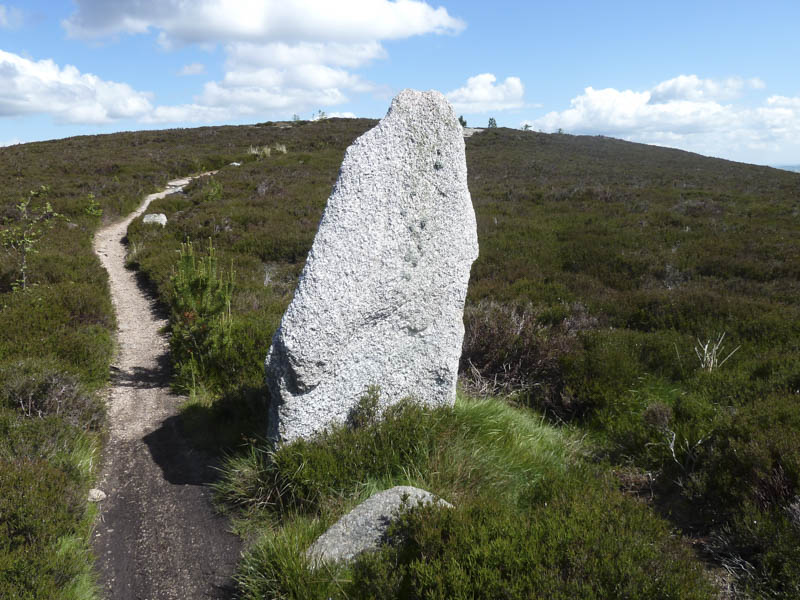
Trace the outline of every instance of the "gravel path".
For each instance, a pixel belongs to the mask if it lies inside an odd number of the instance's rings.
[[[230,578],[240,553],[240,540],[227,531],[228,522],[215,513],[210,503],[211,493],[207,484],[214,479],[214,471],[209,458],[191,447],[182,435],[177,408],[182,399],[169,391],[168,342],[158,331],[167,323],[158,313],[153,302],[137,283],[135,274],[124,267],[126,248],[124,240],[129,223],[145,211],[151,201],[182,189],[191,180],[181,179],[169,183],[166,191],[149,195],[138,209],[124,220],[97,231],[93,247],[109,274],[112,297],[118,321],[118,354],[108,398],[110,432],[99,487],[108,497],[100,504],[100,514],[93,541],[100,579],[108,600],[222,599],[231,597],[232,583]]]

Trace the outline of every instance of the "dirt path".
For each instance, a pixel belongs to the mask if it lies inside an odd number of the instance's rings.
[[[231,576],[240,551],[238,538],[227,532],[228,522],[214,513],[207,484],[213,480],[214,471],[208,458],[191,447],[182,435],[177,409],[181,399],[168,390],[168,344],[159,331],[167,322],[154,309],[153,302],[137,283],[135,274],[124,267],[126,249],[123,242],[129,222],[144,212],[152,200],[182,189],[190,179],[171,181],[164,192],[148,196],[139,208],[124,220],[98,231],[94,241],[94,248],[109,274],[112,297],[117,316],[119,352],[108,400],[110,432],[102,473],[98,486],[108,497],[100,504],[100,514],[93,541],[100,577],[108,600],[222,599],[231,597]]]

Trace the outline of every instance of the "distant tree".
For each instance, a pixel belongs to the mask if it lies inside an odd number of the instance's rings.
[[[461,116],[459,116],[459,122],[463,128],[466,128],[467,126],[467,122],[464,118],[463,115]]]
[[[497,126],[497,124],[495,118],[491,117],[493,118],[489,118],[488,124],[488,128],[496,128]]]
[[[562,128],[558,128],[557,133],[559,134],[563,134],[564,132]]]
[[[292,121],[296,122],[300,120],[300,116],[296,113],[294,113],[292,117]]]
[[[529,131],[531,130],[531,126],[529,123],[525,123],[522,127],[522,130],[525,131]]]

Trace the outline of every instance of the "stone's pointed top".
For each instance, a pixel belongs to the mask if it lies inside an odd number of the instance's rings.
[[[435,90],[424,92],[411,89],[405,89],[393,98],[385,119],[391,117],[395,112],[400,114],[394,116],[418,125],[425,122],[434,123],[438,126],[446,129],[457,126],[461,132],[460,124],[451,106],[443,94]]]
[[[451,114],[454,114],[451,106],[444,95],[440,92],[436,90],[422,91],[406,88],[400,92],[394,97],[390,106],[390,110],[395,107],[401,107],[406,106],[415,107],[421,104],[427,104],[439,107]]]
[[[384,119],[349,146],[292,301],[283,318],[267,358],[267,380],[271,394],[269,436],[282,442],[310,436],[334,423],[343,423],[370,386],[379,386],[381,407],[411,396],[431,406],[453,405],[463,332],[463,308],[471,265],[478,253],[475,217],[469,195],[462,129],[449,103],[441,93],[404,90],[395,97]]]

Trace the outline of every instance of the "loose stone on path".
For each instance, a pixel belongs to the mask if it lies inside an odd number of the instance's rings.
[[[478,254],[476,223],[468,187],[462,127],[442,93],[405,90],[395,97],[385,118],[348,148],[296,291],[276,333],[265,364],[271,397],[268,436],[282,442],[310,436],[336,422],[343,422],[370,386],[379,385],[382,407],[410,396],[427,405],[453,405],[463,333],[463,310],[471,266]]]

